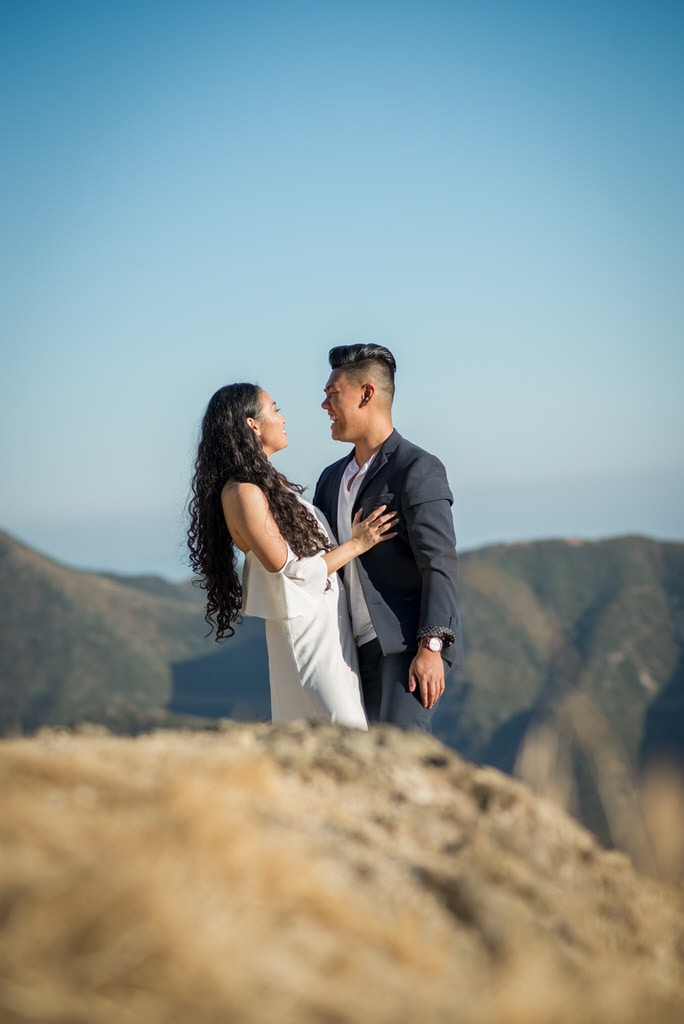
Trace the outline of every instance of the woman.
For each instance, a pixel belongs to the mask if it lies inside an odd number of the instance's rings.
[[[283,722],[301,718],[326,720],[367,729],[360,688],[357,655],[350,625],[344,588],[339,584],[335,570],[390,536],[397,517],[377,508],[364,520],[355,516],[351,540],[337,547],[323,516],[301,497],[302,487],[291,483],[270,464],[271,456],[288,445],[284,419],[270,395],[254,384],[238,383],[220,388],[212,397],[204,414],[193,479],[188,537],[191,564],[207,593],[206,619],[219,640],[235,633],[232,624],[242,614],[265,618],[273,722]],[[242,581],[238,571],[238,548],[245,555]]]

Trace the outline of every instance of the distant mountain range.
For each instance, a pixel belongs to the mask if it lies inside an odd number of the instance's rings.
[[[135,733],[154,726],[197,724],[196,717],[211,719],[219,716],[267,718],[269,713],[268,670],[262,624],[248,619],[228,644],[219,646],[206,636],[208,628],[203,617],[203,594],[188,582],[176,585],[155,577],[125,577],[84,572],[60,565],[0,532],[0,734],[30,732],[38,728],[84,720],[100,722],[117,732]],[[178,710],[194,717],[186,722],[171,711],[177,698]]]
[[[462,554],[460,586],[466,648],[465,665],[451,676],[434,724],[437,737],[472,760],[533,777],[544,770],[571,782],[575,812],[605,840],[614,839],[608,806],[610,785],[617,798],[643,764],[664,757],[684,765],[684,544],[658,542],[638,536],[597,542],[551,541],[489,547]],[[0,735],[85,720],[103,723],[114,731],[133,734],[154,727],[204,727],[221,717],[260,721],[269,718],[268,668],[262,622],[247,618],[232,638],[219,646],[207,636],[202,593],[189,583],[173,584],[154,577],[125,577],[82,572],[60,565],[0,532]]]

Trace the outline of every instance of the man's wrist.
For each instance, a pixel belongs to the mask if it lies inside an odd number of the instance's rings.
[[[418,644],[419,649],[425,649],[435,653],[441,653],[444,646],[443,640],[441,638],[434,636],[424,636],[419,639]]]
[[[442,649],[449,646],[455,642],[455,634],[454,630],[448,627],[434,625],[430,625],[419,628],[417,634],[417,639],[419,646],[422,640],[434,638],[440,640],[442,645]]]

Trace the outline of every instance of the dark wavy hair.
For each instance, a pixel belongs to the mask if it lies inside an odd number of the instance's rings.
[[[233,622],[241,620],[242,588],[238,564],[238,551],[224,519],[221,501],[222,486],[229,480],[255,483],[263,491],[278,528],[297,556],[309,556],[334,547],[321,531],[317,522],[297,497],[304,488],[290,482],[271,465],[257,436],[247,423],[247,418],[260,419],[263,391],[256,384],[236,383],[222,387],[211,397],[203,417],[188,506],[189,522],[187,537],[191,565],[196,575],[193,584],[207,591],[206,619],[210,635],[215,626],[217,641],[233,635]]]

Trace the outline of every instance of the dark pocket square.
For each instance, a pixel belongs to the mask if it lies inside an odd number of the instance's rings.
[[[395,496],[394,493],[385,492],[377,495],[364,495],[361,500],[361,506],[364,511],[364,516],[366,516],[376,509],[385,504],[388,510],[390,509]]]

